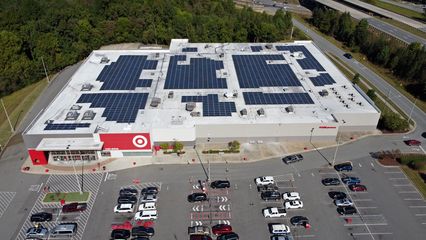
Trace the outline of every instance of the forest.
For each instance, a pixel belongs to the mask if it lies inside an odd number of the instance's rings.
[[[0,96],[6,95],[43,78],[44,74],[42,60],[44,60],[49,73],[56,72],[65,67],[83,59],[93,50],[108,44],[128,42],[140,42],[146,44],[155,44],[168,45],[172,38],[188,38],[192,42],[273,42],[289,38],[292,26],[291,15],[280,10],[273,16],[255,12],[250,8],[236,9],[232,0],[1,0],[0,8]]]
[[[349,13],[340,13],[332,9],[320,8],[314,8],[311,20],[312,24],[318,28],[322,32],[337,39],[342,42],[353,51],[365,54],[370,61],[378,65],[387,69],[398,78],[408,91],[422,100],[426,100],[426,47],[419,43],[413,43],[407,46],[401,44],[384,37],[383,35],[375,33],[369,30],[368,23],[365,19],[357,22],[352,19]]]

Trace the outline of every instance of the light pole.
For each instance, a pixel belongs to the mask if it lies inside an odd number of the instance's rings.
[[[334,166],[337,155],[338,150],[340,143],[341,134],[339,134],[340,124],[337,128],[337,144],[333,159],[332,164],[332,166]],[[346,121],[342,120],[342,124],[346,123],[344,122]]]
[[[74,173],[77,181],[78,187],[79,185],[79,190],[80,194],[83,194],[82,189],[82,185],[80,185],[80,183],[76,170],[75,165],[75,161],[73,158],[72,162],[73,160],[73,167]],[[71,155],[69,151],[70,145],[68,145],[66,149],[67,149],[67,156],[70,161],[70,159]]]
[[[4,104],[3,99],[0,99],[1,101],[2,106],[4,110],[5,114],[11,129],[12,133],[14,132],[14,128],[12,124],[7,111]]]
[[[310,131],[310,140],[309,141],[311,145],[312,143],[312,138],[313,132],[315,128],[312,128]]]
[[[411,109],[410,112],[408,120],[408,125],[410,123],[411,117],[415,106],[417,101],[417,98],[415,98],[415,101],[414,101]]]
[[[210,157],[207,157],[208,165],[208,177],[207,181],[209,184],[211,177],[211,168],[210,161]],[[209,136],[207,139],[208,144],[209,143],[211,139]]]

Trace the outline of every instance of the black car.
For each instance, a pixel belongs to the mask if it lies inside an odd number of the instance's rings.
[[[133,227],[131,232],[132,234],[132,236],[140,236],[149,237],[154,236],[155,233],[154,228],[141,226],[136,226],[138,227]]]
[[[357,212],[356,208],[352,206],[342,206],[337,208],[337,212],[342,215],[349,215],[356,214]]]
[[[114,229],[111,233],[111,239],[126,239],[130,238],[130,234],[131,235],[129,230],[123,229]]]
[[[158,188],[156,187],[145,187],[147,188],[143,188],[141,191],[141,195],[150,194],[157,194],[158,192]]]
[[[131,240],[151,240],[147,237],[134,237],[136,238],[132,238]]]
[[[135,204],[137,201],[137,197],[135,196],[121,196],[117,199],[117,203],[120,204],[127,204],[125,203]]]
[[[346,53],[342,55],[348,59],[352,59],[353,57],[350,53]]]
[[[290,223],[295,226],[307,226],[305,225],[309,224],[309,222],[308,218],[303,216],[295,216],[290,219]]]
[[[36,213],[32,215],[31,214],[30,221],[33,222],[47,222],[52,220],[52,215],[51,213],[43,212],[38,212],[40,213]]]
[[[217,181],[213,181],[211,184],[211,188],[229,188],[230,186],[230,182],[227,180],[215,180]]]
[[[326,186],[336,185],[340,185],[340,180],[337,178],[326,178],[322,179],[322,184]]]
[[[138,194],[138,190],[136,189],[128,188],[124,188],[120,190],[119,195],[120,196],[137,196]]]
[[[276,191],[266,191],[261,193],[261,198],[266,201],[273,200],[277,201],[280,200],[281,200],[281,196],[280,192]]]
[[[348,197],[347,196],[344,192],[333,191],[328,193],[329,197],[336,200],[340,199],[344,199]]]
[[[239,240],[239,238],[238,234],[237,234],[233,232],[229,233],[223,234],[217,237],[217,240]]]
[[[257,189],[259,192],[268,191],[278,191],[279,187],[278,189],[278,186],[274,185],[261,185],[263,186],[258,186]]]
[[[207,199],[207,195],[204,193],[193,193],[187,196],[189,197],[187,198],[189,202],[206,201]]]
[[[283,162],[287,164],[293,163],[296,162],[301,161],[303,160],[303,156],[301,154],[298,154],[294,155],[290,155],[283,158],[282,159]]]
[[[347,163],[343,163],[334,165],[335,170],[338,171],[352,171],[353,168],[352,163],[348,162]]]

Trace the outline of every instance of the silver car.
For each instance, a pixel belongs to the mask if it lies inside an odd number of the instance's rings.
[[[48,237],[48,229],[42,226],[38,226],[40,227],[33,227],[29,228],[26,232],[26,239],[44,239]]]
[[[352,206],[353,204],[353,203],[350,199],[346,198],[342,199],[338,199],[334,200],[335,205],[338,206]]]

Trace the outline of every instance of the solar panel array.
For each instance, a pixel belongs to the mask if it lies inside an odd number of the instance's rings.
[[[198,49],[195,47],[184,47],[186,48],[182,48],[182,52],[198,52]]]
[[[262,51],[263,47],[261,46],[251,46],[252,53],[253,52],[258,52]]]
[[[106,108],[103,112],[102,117],[106,117],[106,121],[115,121],[118,123],[132,123],[136,121],[137,114],[140,109],[144,109],[148,98],[148,93],[98,93],[94,94],[82,94],[76,103],[91,103],[90,108]]]
[[[203,116],[205,117],[216,116],[232,116],[232,112],[236,112],[236,107],[234,102],[219,102],[217,94],[209,94],[206,96],[182,96],[182,97],[181,101],[185,103],[186,102],[202,102],[203,106]]]
[[[305,46],[276,46],[277,51],[290,51],[291,53],[298,52],[303,52],[303,53],[305,57],[304,59],[299,59],[297,60],[302,69],[315,69],[319,71],[325,71],[325,70],[322,66],[309,51]]]
[[[101,90],[134,90],[138,87],[150,87],[152,83],[152,79],[139,79],[143,69],[144,70],[155,70],[157,66],[158,61],[154,60],[147,60],[147,56],[124,55],[119,57],[117,61],[113,62],[109,65],[105,66],[97,78],[97,80],[103,83]]]
[[[77,128],[86,128],[90,127],[90,123],[59,123],[61,124],[48,123],[44,129],[45,130],[74,130]]]
[[[243,92],[244,101],[246,105],[257,105],[274,104],[272,105],[281,104],[314,104],[313,100],[310,98],[309,94],[305,93],[273,93],[251,92]]]
[[[269,61],[274,60],[285,60],[282,55],[233,55],[234,66],[235,66],[240,87],[243,88],[257,88],[261,87],[284,86],[301,86],[300,82],[288,64],[268,64]]]
[[[314,85],[314,86],[318,86],[331,85],[335,83],[334,79],[327,73],[321,73],[319,76],[315,77],[311,77],[309,78]]]
[[[223,61],[218,61],[206,58],[190,58],[190,65],[186,64],[182,65],[178,64],[179,61],[186,61],[187,56],[183,55],[170,56],[170,62],[168,68],[164,89],[226,89],[227,87],[226,78],[217,78],[216,70],[222,69],[224,68]]]

